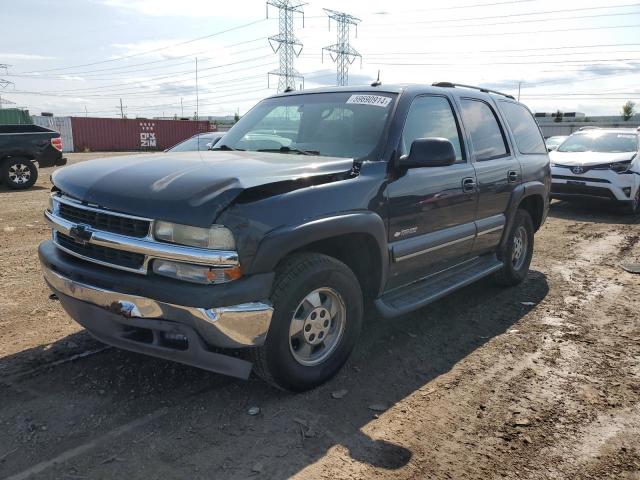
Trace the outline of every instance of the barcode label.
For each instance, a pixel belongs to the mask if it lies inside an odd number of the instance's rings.
[[[348,104],[353,104],[372,105],[382,107],[384,108],[388,106],[391,101],[390,97],[375,95],[353,95],[345,102]]]

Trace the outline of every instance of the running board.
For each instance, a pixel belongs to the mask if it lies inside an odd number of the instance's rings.
[[[486,255],[464,263],[459,266],[440,272],[408,285],[392,290],[374,301],[378,312],[385,318],[392,318],[423,307],[445,296],[454,291],[470,284],[501,269],[503,265],[494,255]]]

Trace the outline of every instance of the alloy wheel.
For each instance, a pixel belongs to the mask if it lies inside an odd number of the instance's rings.
[[[15,184],[20,185],[27,183],[31,177],[31,172],[27,164],[18,163],[11,166],[8,171],[8,177],[11,182]]]
[[[328,287],[323,287],[314,290],[307,295],[298,305],[291,320],[289,332],[289,343],[291,354],[297,362],[305,366],[315,366],[326,360],[333,352],[339,344],[345,330],[346,316],[346,308],[344,302],[338,292]]]

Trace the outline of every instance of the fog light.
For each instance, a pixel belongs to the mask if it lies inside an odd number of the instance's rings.
[[[203,284],[216,284],[225,283],[236,279],[241,276],[241,270],[239,266],[229,267],[213,267],[197,265],[158,259],[153,261],[153,270],[156,274],[180,280]]]
[[[630,197],[631,193],[631,187],[625,187],[623,188],[622,189],[623,193],[628,197]]]

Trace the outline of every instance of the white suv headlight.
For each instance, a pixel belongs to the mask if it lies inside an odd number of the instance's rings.
[[[235,241],[232,233],[228,228],[218,225],[214,225],[209,228],[204,228],[178,224],[162,221],[154,221],[154,237],[158,240],[176,244],[204,248],[219,250],[235,250]]]

